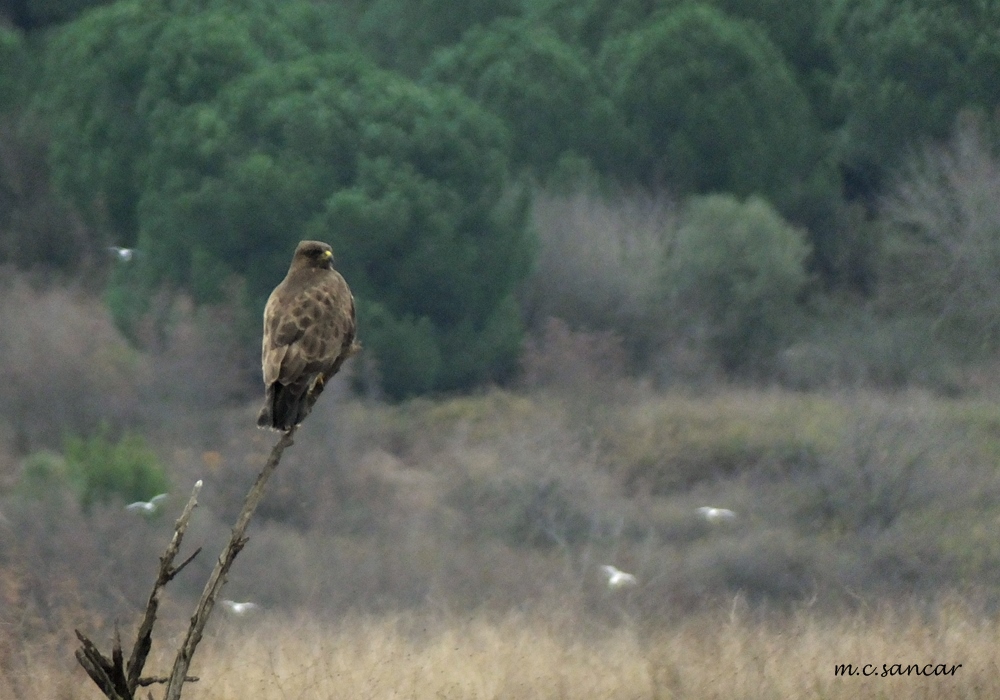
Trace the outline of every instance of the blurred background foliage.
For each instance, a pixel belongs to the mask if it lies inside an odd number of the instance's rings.
[[[614,615],[595,574],[597,561],[617,561],[641,576],[633,611],[650,619],[709,597],[859,602],[865,595],[975,587],[996,610],[1000,497],[996,367],[1000,345],[1000,21],[996,3],[913,0],[511,0],[456,3],[445,0],[0,0],[0,599],[50,615],[62,594],[37,582],[66,581],[106,596],[104,610],[142,599],[166,523],[130,519],[121,504],[205,478],[201,540],[224,536],[269,441],[251,427],[258,396],[261,309],[301,238],[328,240],[357,298],[362,352],[314,413],[260,511],[260,529],[235,582],[268,604],[311,607],[513,604],[547,592]],[[740,526],[712,529],[694,514],[704,504],[733,506]],[[122,590],[101,588],[112,566]],[[135,249],[128,262],[109,251],[111,245]]]
[[[615,312],[579,295],[607,295],[607,285],[593,279],[566,287],[578,300],[540,300],[548,243],[532,213],[533,201],[584,193],[615,209],[638,197],[667,198],[681,208],[699,196],[725,194],[747,203],[746,217],[768,206],[797,239],[755,249],[756,266],[782,267],[789,255],[802,263],[788,316],[817,321],[858,306],[895,319],[913,311],[893,303],[901,275],[919,281],[931,261],[904,217],[887,215],[883,203],[905,184],[908,164],[924,153],[925,167],[948,167],[928,152],[974,128],[993,159],[1000,62],[1000,18],[991,4],[839,0],[833,3],[732,0],[629,2],[565,0],[450,3],[443,0],[352,0],[348,2],[11,0],[0,4],[0,200],[0,262],[78,278],[103,291],[116,324],[140,350],[169,335],[166,297],[185,296],[197,306],[239,306],[237,334],[250,341],[266,294],[281,276],[295,242],[308,236],[331,241],[358,297],[369,355],[369,383],[392,399],[510,380],[525,334],[544,327],[538,303],[580,328],[621,333],[640,373],[695,331],[686,321],[664,323],[653,333],[650,307],[670,310],[703,256],[665,250],[641,269],[644,299],[622,298]],[[725,374],[760,376],[794,334],[792,325],[751,351],[729,320],[707,314],[699,323]],[[132,265],[113,268],[102,252],[111,243],[138,248]],[[746,325],[768,314],[763,296],[733,310]],[[755,228],[738,213],[728,224],[709,224],[700,239],[714,245],[714,229]],[[720,259],[721,275],[740,276],[740,254],[730,249]],[[940,328],[974,328],[945,319]],[[943,316],[962,314],[939,302]]]

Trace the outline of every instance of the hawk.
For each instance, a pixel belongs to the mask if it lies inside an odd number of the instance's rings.
[[[266,391],[265,400],[257,421],[258,427],[287,431],[300,424],[310,412],[326,383],[338,372],[345,360],[360,350],[360,345],[355,341],[356,327],[354,298],[345,280],[333,267],[333,252],[328,244],[316,241],[302,241],[297,246],[287,275],[269,296],[264,313],[262,353],[262,370]]]

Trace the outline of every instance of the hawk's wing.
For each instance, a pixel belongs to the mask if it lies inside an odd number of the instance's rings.
[[[265,309],[265,324],[262,353],[262,364],[265,386],[277,382],[287,385],[319,372],[329,372],[338,364],[337,360],[353,343],[355,322],[353,297],[340,274],[333,270],[313,284],[296,289],[296,285],[279,285],[271,295]]]

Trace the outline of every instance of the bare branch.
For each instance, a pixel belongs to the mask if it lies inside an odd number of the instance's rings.
[[[184,568],[202,551],[202,547],[198,547],[195,551],[176,567],[171,570],[170,577],[171,579],[175,576]]]
[[[76,634],[82,645],[75,653],[77,660],[109,700],[132,700],[132,696],[125,687],[123,694],[124,677],[119,666],[119,677],[115,679],[116,673],[114,663],[102,654],[88,637],[82,634],[79,630],[75,630]]]
[[[200,479],[195,485],[191,496],[184,510],[176,523],[173,537],[160,561],[160,569],[152,591],[127,665],[124,661],[120,632],[116,624],[111,660],[104,656],[88,637],[75,630],[82,647],[75,652],[76,659],[109,700],[134,700],[136,688],[141,685],[140,675],[151,648],[151,635],[163,587],[195,557],[200,548],[177,567],[171,566],[179,550],[191,515],[197,503],[197,497],[202,485]]]
[[[152,632],[164,587],[200,552],[200,547],[177,566],[172,565],[179,550],[203,482],[197,482],[185,508],[175,525],[173,538],[160,560],[159,571],[147,604],[128,663],[124,663],[120,634],[116,627],[111,659],[106,658],[89,639],[77,630],[81,646],[74,656],[109,700],[134,700],[136,688],[162,683],[166,684],[165,699],[179,700],[184,682],[198,681],[197,677],[187,675],[194,652],[201,639],[205,626],[235,558],[247,541],[245,534],[250,520],[263,496],[265,485],[278,465],[285,448],[293,444],[295,427],[282,435],[247,495],[228,544],[219,557],[197,605],[187,634],[178,652],[171,674],[167,677],[142,677],[141,673],[152,646]]]
[[[149,677],[141,677],[138,684],[141,687],[145,687],[156,684],[164,684],[168,682],[169,678],[165,676],[153,676]],[[184,682],[196,682],[200,680],[200,678],[196,676],[187,676]]]
[[[197,498],[203,484],[202,480],[198,480],[184,509],[176,522],[172,539],[160,561],[160,569],[147,603],[146,608],[127,667],[127,682],[130,693],[134,693],[152,645],[152,631],[164,586],[199,553],[200,547],[178,567],[172,567],[173,561],[179,550],[192,513],[197,504]]]
[[[293,444],[293,436],[297,428],[293,427],[282,436],[272,449],[270,456],[249,492],[233,529],[230,540],[218,559],[215,567],[207,582],[191,620],[188,632],[177,654],[173,668],[167,683],[165,700],[179,700],[183,684],[187,679],[187,671],[217,598],[223,586],[232,563],[247,541],[245,533],[250,520],[262,498],[267,481],[278,465],[285,448]]]

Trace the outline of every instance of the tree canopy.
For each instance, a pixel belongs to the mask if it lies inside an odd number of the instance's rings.
[[[621,177],[637,174],[647,183],[661,181],[683,192],[727,191],[742,196],[760,194],[783,204],[795,182],[807,178],[820,159],[820,135],[807,97],[782,55],[759,26],[732,18],[708,6],[689,5],[658,15],[652,24],[609,41],[601,60],[611,79],[616,100],[626,117],[636,151],[616,164]]]
[[[64,87],[46,95],[45,109],[59,129],[53,154],[57,177],[95,217],[105,213],[115,228],[134,237],[143,255],[117,279],[116,311],[125,325],[141,316],[160,285],[186,289],[198,303],[221,301],[234,275],[246,280],[246,299],[257,308],[283,273],[297,240],[309,237],[329,240],[340,253],[341,266],[361,300],[373,310],[368,345],[387,372],[401,352],[431,357],[417,385],[384,376],[391,395],[453,387],[498,376],[511,368],[521,332],[510,296],[531,259],[521,202],[508,178],[508,132],[501,122],[452,89],[419,86],[349,50],[312,53],[283,13],[273,9],[273,23],[220,4],[187,16],[123,2],[95,12],[61,32],[54,42],[67,50],[54,52],[50,78]],[[422,329],[419,342],[388,347],[414,329]],[[469,345],[472,337],[491,337],[487,343]],[[55,78],[76,69],[78,80]]]
[[[0,5],[0,126],[15,136],[0,155],[0,199],[23,213],[0,218],[0,263],[43,265],[44,257],[6,254],[36,232],[69,227],[28,220],[52,211],[94,234],[72,239],[135,246],[143,253],[111,273],[107,297],[118,323],[135,337],[158,295],[183,292],[200,305],[235,300],[254,318],[301,238],[330,240],[364,311],[360,330],[390,396],[467,387],[507,376],[514,364],[521,338],[517,292],[536,260],[527,211],[533,187],[586,180],[608,192],[638,190],[679,200],[717,194],[766,205],[806,233],[809,271],[831,288],[871,279],[878,267],[878,227],[868,225],[901,163],[927,141],[944,138],[965,109],[990,116],[1000,105],[1000,9],[991,3],[920,0],[806,0],[792,5],[774,0],[560,0],[451,3],[435,0],[314,2],[295,0],[42,0]],[[30,148],[46,149],[52,187],[42,196],[26,196]],[[747,204],[737,218],[757,211]]]
[[[513,134],[512,155],[514,163],[529,166],[537,173],[545,175],[552,171],[563,154],[571,152],[602,163],[616,150],[616,136],[621,133],[623,125],[601,78],[579,48],[565,42],[549,27],[506,19],[469,31],[457,45],[438,52],[425,73],[425,80],[460,86],[469,96],[501,117],[510,125]]]
[[[895,168],[926,139],[945,139],[952,128],[957,114],[964,108],[994,109],[1000,102],[1000,85],[995,78],[1000,72],[1000,5],[967,1],[942,3],[931,0],[879,0],[838,0],[828,12],[825,29],[840,68],[833,89],[846,108],[842,157],[854,166],[883,170]]]

